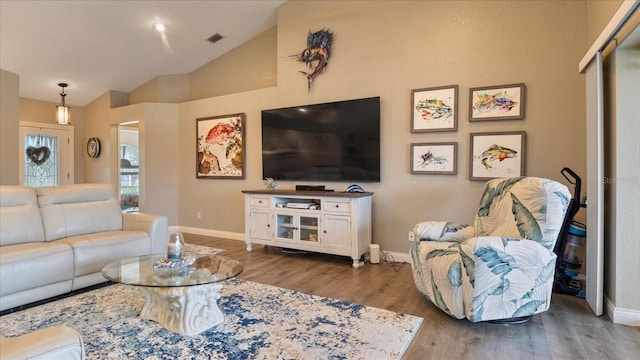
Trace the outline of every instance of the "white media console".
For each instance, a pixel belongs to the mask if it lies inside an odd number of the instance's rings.
[[[352,193],[315,191],[273,190],[245,190],[245,233],[247,251],[252,252],[252,243],[345,256],[353,258],[353,268],[359,268],[362,264],[359,259],[368,251],[372,236],[371,226],[372,210],[372,192]]]

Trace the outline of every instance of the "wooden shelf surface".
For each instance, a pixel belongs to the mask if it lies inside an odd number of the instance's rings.
[[[247,194],[265,194],[279,196],[305,196],[328,197],[358,198],[371,196],[374,194],[371,192],[351,192],[353,193],[330,191],[300,191],[294,190],[276,189],[272,190],[262,189],[257,189],[253,190],[242,190],[242,193]]]

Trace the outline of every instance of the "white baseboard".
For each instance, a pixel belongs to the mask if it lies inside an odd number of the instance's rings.
[[[179,231],[187,233],[199,235],[216,237],[241,241],[245,241],[245,237],[244,233],[227,232],[215,230],[205,229],[193,227],[181,226],[170,226],[169,229],[171,231]],[[385,251],[381,249],[381,254],[388,254],[394,262],[401,262],[410,263],[412,262],[410,254],[408,253]]]
[[[409,253],[405,253],[388,251],[380,250],[383,255],[383,259],[387,260],[391,260],[391,258],[394,262],[398,262],[411,263],[412,262],[411,257]],[[389,259],[385,256],[389,254]]]
[[[241,241],[245,241],[245,237],[244,233],[227,232],[223,231],[214,230],[182,226],[173,226],[168,229],[172,230],[176,230],[187,233],[206,236],[217,237],[227,239],[237,240]]]
[[[605,296],[604,298],[606,306],[606,313],[612,321],[613,323],[618,324],[630,326],[640,326],[640,311],[621,308],[616,308],[612,302]]]

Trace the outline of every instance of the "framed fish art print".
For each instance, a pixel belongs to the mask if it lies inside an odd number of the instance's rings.
[[[441,143],[423,143],[411,144],[411,159],[410,170],[411,174],[453,175],[457,174],[457,142],[443,142]]]
[[[244,113],[235,114],[202,118],[196,119],[196,134],[197,138],[196,161],[196,178],[214,178],[243,179],[245,175],[244,151],[245,117]]]
[[[525,83],[516,84],[471,88],[469,99],[469,121],[500,120],[516,120],[524,118],[525,100]]]
[[[495,178],[512,177],[525,176],[525,155],[526,133],[523,131],[509,132],[475,133],[470,133],[470,180],[487,180]]]
[[[457,101],[458,85],[445,86],[419,89],[415,89],[411,91],[412,103],[411,132],[415,133],[422,132],[449,131],[457,131]]]

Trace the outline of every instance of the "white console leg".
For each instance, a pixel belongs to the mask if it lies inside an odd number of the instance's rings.
[[[353,263],[352,267],[356,269],[357,269],[364,265],[364,262],[362,262],[361,263],[360,258],[353,258]]]
[[[178,334],[190,336],[199,334],[223,322],[224,317],[216,302],[220,297],[219,290],[223,287],[218,282],[204,285],[181,287],[140,287],[146,299],[146,302],[140,314],[142,318],[152,320],[157,322],[167,329]]]
[[[252,243],[248,242],[250,243],[247,243],[247,247],[246,248],[247,252],[252,252]]]

